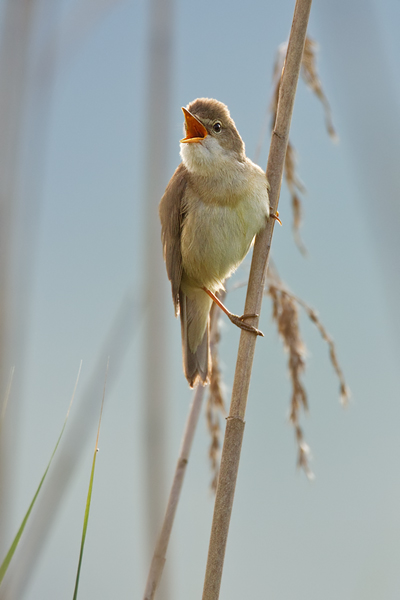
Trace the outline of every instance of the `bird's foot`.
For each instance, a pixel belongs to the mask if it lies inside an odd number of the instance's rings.
[[[244,322],[246,318],[255,318],[259,316],[258,314],[245,314],[240,317],[230,312],[224,305],[215,295],[215,294],[208,289],[204,287],[202,288],[217,305],[227,315],[231,322],[237,326],[242,329],[260,336],[264,337],[263,333],[255,327]]]
[[[245,322],[245,319],[258,317],[258,314],[245,314],[240,317],[229,312],[228,316],[231,322],[240,328],[246,331],[253,333],[262,337],[265,335],[260,330],[253,326]]]
[[[274,214],[271,213],[270,216],[270,218],[275,219],[282,227],[282,223],[279,217],[279,211],[275,211],[277,212]]]

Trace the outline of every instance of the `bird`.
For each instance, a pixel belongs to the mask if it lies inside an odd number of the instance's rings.
[[[233,274],[247,254],[256,236],[265,226],[268,218],[273,217],[279,220],[277,215],[270,215],[269,192],[270,187],[264,171],[246,156],[244,143],[226,105],[217,100],[209,98],[198,98],[182,109],[184,116],[184,138],[180,140],[180,155],[182,160],[169,182],[159,204],[163,253],[168,277],[171,284],[172,296],[176,317],[180,313],[184,373],[191,388],[199,384],[205,385],[209,383],[211,368],[209,336],[211,306],[213,302],[217,303],[235,325],[259,336],[263,333],[245,321],[257,315],[233,315],[215,295],[224,288],[224,281]]]

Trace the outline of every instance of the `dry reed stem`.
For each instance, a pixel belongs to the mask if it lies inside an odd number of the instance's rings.
[[[327,98],[323,90],[317,67],[317,61],[318,43],[307,35],[305,42],[301,67],[301,76],[305,83],[316,96],[321,103],[324,111],[326,129],[329,135],[334,142],[338,141],[338,137],[333,125],[331,109]],[[273,76],[274,86],[274,90],[270,108],[273,116],[273,123],[275,120],[281,74],[286,54],[287,44],[284,43],[279,46],[275,62]]]
[[[293,223],[292,227],[294,239],[297,246],[301,253],[305,256],[307,255],[306,248],[300,236],[300,229],[302,221],[302,204],[300,195],[306,192],[305,188],[298,176],[296,170],[297,164],[296,151],[289,138],[288,140],[284,166],[284,177],[291,196],[293,217]],[[279,46],[275,62],[273,76],[274,90],[270,108],[272,115],[272,124],[275,124],[281,77],[288,45],[284,43]],[[303,67],[304,55],[308,37],[306,39],[302,60]]]
[[[346,383],[343,372],[338,361],[334,342],[320,320],[316,311],[303,300],[288,290],[277,277],[275,272],[274,275],[274,280],[268,281],[266,292],[272,296],[278,292],[283,296],[285,296],[303,308],[309,318],[316,326],[322,338],[328,345],[330,360],[339,381],[339,394],[340,402],[343,406],[347,406],[351,396],[350,390]]]
[[[305,370],[305,347],[300,334],[299,323],[298,306],[291,296],[283,293],[271,283],[268,287],[268,292],[272,299],[273,309],[273,318],[277,325],[279,335],[282,338],[285,349],[288,353],[288,365],[290,378],[292,386],[292,390],[289,419],[294,428],[298,452],[298,466],[303,468],[308,477],[312,476],[308,461],[308,452],[304,442],[303,432],[300,426],[300,414],[302,410],[308,410],[307,394],[304,386],[302,382],[301,377]]]
[[[209,456],[212,475],[211,488],[214,492],[216,491],[219,472],[219,463],[221,443],[220,444],[221,434],[221,429],[220,416],[226,417],[226,412],[222,395],[220,381],[220,372],[218,364],[213,361],[210,383],[209,394],[206,406],[206,414],[207,426],[211,437],[211,441],[209,449]]]
[[[302,66],[301,75],[308,87],[310,88],[320,101],[324,110],[326,128],[330,137],[335,142],[339,140],[333,125],[330,105],[322,88],[322,85],[318,75],[316,64],[316,60],[318,48],[318,44],[313,40],[307,36],[305,44],[302,62]]]
[[[291,196],[293,217],[293,224],[292,226],[294,239],[297,246],[301,253],[305,256],[308,254],[300,235],[300,229],[302,222],[303,212],[300,194],[304,194],[306,191],[304,186],[300,179],[298,178],[296,170],[297,163],[296,152],[289,139],[285,160],[285,180]]]
[[[220,447],[221,434],[221,416],[225,418],[226,413],[222,390],[221,373],[219,363],[218,345],[220,340],[220,333],[218,325],[220,310],[214,302],[211,311],[211,321],[212,323],[210,341],[212,366],[211,371],[210,383],[208,387],[208,396],[206,406],[206,420],[211,439],[209,450],[209,456],[212,474],[211,489],[215,492],[216,490],[219,472]],[[219,298],[223,303],[227,293],[225,291],[217,293]]]
[[[327,343],[331,363],[339,381],[339,396],[341,405],[346,407],[350,399],[351,395],[338,360],[334,342],[322,323],[316,311],[303,300],[291,292],[282,281],[272,260],[270,259],[265,290],[265,295],[269,295],[272,300],[272,317],[277,326],[279,335],[289,356],[288,362],[289,372],[292,388],[292,392],[289,415],[289,419],[294,428],[296,443],[298,451],[297,465],[304,470],[308,478],[313,479],[314,477],[309,465],[310,450],[304,439],[303,432],[299,424],[301,409],[308,410],[307,392],[301,381],[301,376],[305,370],[307,349],[301,336],[299,321],[299,314],[298,307],[301,307],[318,330],[322,338]],[[246,282],[233,285],[233,289],[245,286]]]
[[[144,595],[144,600],[152,600],[154,597],[159,584],[166,560],[166,554],[174,520],[181,491],[191,448],[199,416],[204,394],[204,387],[199,385],[196,389],[186,423],[180,451],[172,484],[163,523],[153,556],[149,572]]]
[[[322,105],[324,110],[326,128],[332,140],[337,142],[338,138],[333,126],[330,105],[323,91],[317,70],[316,63],[318,44],[307,36],[305,43],[301,68],[301,75],[306,84],[318,98]],[[289,139],[287,149],[285,160],[284,177],[290,193],[292,201],[293,221],[293,233],[295,242],[302,254],[306,256],[307,252],[300,235],[300,228],[302,220],[302,204],[300,196],[306,192],[304,185],[300,180],[296,172],[296,164],[297,162],[295,150]],[[281,44],[278,50],[274,68],[273,80],[274,82],[274,91],[270,109],[272,113],[272,122],[275,122],[281,74],[285,58],[287,44]]]
[[[265,293],[271,296],[273,307],[273,318],[277,325],[279,334],[289,355],[288,364],[292,390],[289,419],[294,428],[296,443],[298,450],[297,465],[303,469],[309,479],[315,478],[309,466],[310,450],[304,439],[303,433],[300,423],[300,416],[301,410],[307,411],[308,407],[307,394],[301,380],[301,376],[305,369],[305,359],[306,349],[300,333],[298,307],[302,307],[311,321],[315,324],[323,339],[328,344],[330,359],[339,381],[340,387],[340,402],[346,406],[350,397],[350,392],[345,381],[343,373],[337,359],[334,342],[322,324],[315,311],[301,299],[290,292],[281,281],[275,267],[270,265]]]
[[[244,430],[244,420],[256,341],[256,336],[246,331],[241,332],[229,417],[228,415],[215,504],[203,594],[203,600],[217,600],[219,596],[227,539],[240,457],[241,447]],[[284,71],[283,71],[276,119],[272,136],[266,175],[271,187],[270,197],[271,211],[276,212],[278,204],[291,119],[311,5],[311,0],[297,0],[295,8]],[[253,254],[244,314],[260,314],[261,307],[274,223],[274,219],[270,219],[265,229],[256,237]],[[258,326],[258,316],[251,323]]]
[[[148,575],[144,596],[143,600],[152,600],[155,596],[162,574],[166,559],[166,554],[177,508],[194,436],[198,422],[205,390],[204,386],[198,385],[195,391],[194,395],[185,426],[179,455],[162,526],[154,552]],[[218,318],[221,310],[214,304],[211,312],[210,337],[211,345],[215,347],[218,337]]]

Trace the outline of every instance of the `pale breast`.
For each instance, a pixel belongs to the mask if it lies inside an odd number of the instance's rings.
[[[261,177],[256,177],[246,189],[241,190],[240,197],[236,197],[232,205],[218,203],[218,199],[208,197],[206,202],[202,201],[192,190],[188,190],[186,201],[187,210],[181,234],[181,241],[182,263],[185,280],[189,280],[191,285],[210,288],[213,292],[221,288],[225,279],[237,268],[247,254],[254,237],[264,226],[269,213],[268,193],[265,175]]]

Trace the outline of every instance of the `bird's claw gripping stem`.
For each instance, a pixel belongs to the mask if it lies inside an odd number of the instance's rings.
[[[255,327],[249,324],[245,323],[245,319],[250,318],[254,318],[260,316],[257,314],[245,314],[240,317],[231,313],[215,295],[213,292],[204,287],[203,289],[209,296],[221,309],[227,315],[231,322],[240,328],[251,333],[264,337],[263,333]]]
[[[279,211],[275,211],[277,212],[274,214],[271,213],[270,215],[270,219],[271,218],[275,220],[282,226],[282,223],[279,217]]]
[[[231,322],[240,328],[251,333],[253,333],[259,336],[264,337],[263,332],[251,325],[246,323],[244,319],[257,317],[259,315],[253,314],[245,314],[240,317],[231,313],[228,316]]]

